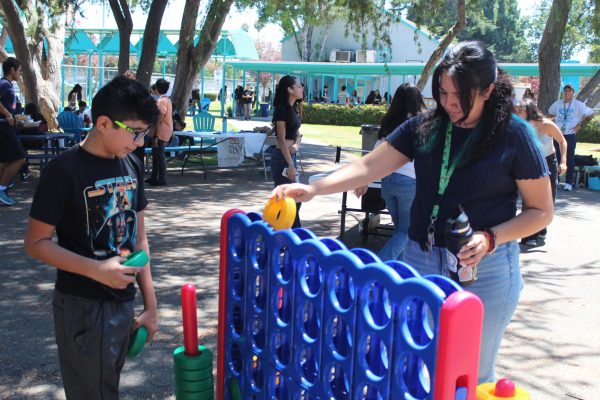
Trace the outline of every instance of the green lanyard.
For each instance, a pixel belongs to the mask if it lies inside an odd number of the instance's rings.
[[[450,154],[452,134],[452,123],[449,122],[446,130],[440,176],[439,184],[436,199],[433,206],[430,218],[430,224],[427,231],[427,242],[426,246],[428,251],[435,245],[435,223],[438,217],[441,201],[449,183],[451,177],[455,169],[467,146],[464,145],[451,164],[450,163]]]

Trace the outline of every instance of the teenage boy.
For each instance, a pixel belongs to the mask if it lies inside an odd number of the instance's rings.
[[[246,89],[244,90],[242,94],[242,98],[244,110],[244,119],[247,120],[251,120],[251,115],[252,105],[254,98],[254,93],[251,89],[251,85],[250,84],[246,84]]]
[[[167,95],[170,83],[163,79],[158,79],[155,84],[155,90],[159,97],[156,101],[159,112],[159,117],[154,130],[154,135],[152,138],[152,168],[151,177],[145,181],[152,186],[167,186],[166,175],[166,166],[165,149],[166,145],[170,140],[173,134],[173,113],[171,101]]]
[[[589,121],[594,117],[594,111],[579,100],[574,99],[575,92],[572,86],[567,84],[563,89],[563,100],[558,100],[551,105],[549,109],[550,118],[556,116],[556,123],[560,128],[567,142],[567,170],[564,188],[565,191],[572,191],[574,180],[576,137],[576,133]],[[557,157],[560,161],[560,152],[555,142]]]
[[[149,264],[142,268],[123,266],[124,256],[139,249],[149,252],[144,222],[144,212],[147,202],[144,192],[142,163],[131,152],[143,143],[144,137],[159,117],[156,103],[142,83],[123,77],[117,77],[98,91],[92,102],[93,128],[84,141],[59,155],[48,164],[43,171],[33,199],[25,239],[26,254],[58,269],[53,302],[56,341],[65,393],[68,399],[118,399],[120,374],[124,364],[130,333],[142,325],[147,329],[149,343],[157,330],[157,304]],[[134,319],[135,280],[143,296],[144,310]],[[58,242],[52,239],[56,231]]]
[[[25,162],[25,152],[21,143],[17,137],[14,128],[14,116],[17,100],[12,82],[19,79],[21,75],[21,63],[13,57],[9,57],[2,63],[3,77],[0,81],[0,205],[9,206],[16,204],[15,200],[10,197],[6,191],[15,175],[21,168]]]

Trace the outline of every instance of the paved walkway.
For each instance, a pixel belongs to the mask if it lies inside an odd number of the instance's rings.
[[[598,399],[600,391],[600,313],[596,310],[600,300],[600,241],[600,192],[580,190],[572,193],[559,192],[555,219],[545,246],[523,251],[522,266],[526,284],[518,311],[507,333],[498,362],[499,375],[511,377],[530,390],[534,399]],[[159,302],[160,331],[156,341],[135,360],[127,362],[122,377],[123,399],[174,399],[174,382],[171,352],[183,343],[179,291],[183,284],[190,282],[198,287],[198,311],[201,341],[214,350],[217,312],[217,284],[219,224],[222,213],[234,207],[250,211],[262,209],[273,184],[264,182],[262,172],[255,165],[242,168],[210,171],[206,182],[199,170],[186,171],[183,177],[175,171],[168,172],[169,186],[148,189],[147,229],[152,250],[154,279]],[[0,399],[63,399],[53,333],[51,301],[55,270],[23,256],[22,242],[27,214],[37,179],[33,178],[10,192],[20,204],[10,209],[0,207],[0,247],[2,256],[0,271]],[[340,194],[320,198],[303,205],[301,213],[305,226],[321,236],[338,236]],[[305,176],[333,169],[334,150],[330,147],[307,144],[303,149]],[[351,244],[359,243],[355,226],[344,238]],[[369,239],[366,246],[376,249],[382,244],[380,239]],[[356,225],[350,217],[348,229]]]

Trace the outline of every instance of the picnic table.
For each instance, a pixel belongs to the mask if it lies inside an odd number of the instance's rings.
[[[75,135],[73,134],[65,133],[45,132],[47,133],[31,134],[16,134],[17,138],[22,141],[39,141],[43,143],[42,149],[37,149],[25,148],[26,152],[26,162],[31,166],[33,160],[37,160],[41,170],[52,158],[57,156],[60,152],[64,150],[64,143],[65,139],[73,139]],[[41,150],[41,152],[33,152],[32,154],[31,150]]]

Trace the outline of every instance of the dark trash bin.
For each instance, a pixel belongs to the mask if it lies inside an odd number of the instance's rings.
[[[260,106],[260,116],[263,117],[268,117],[269,115],[269,104],[267,103],[261,103]]]
[[[377,136],[380,126],[378,125],[365,124],[361,125],[361,129],[360,133],[362,136],[362,149],[370,151],[373,150],[374,145],[377,140]]]

